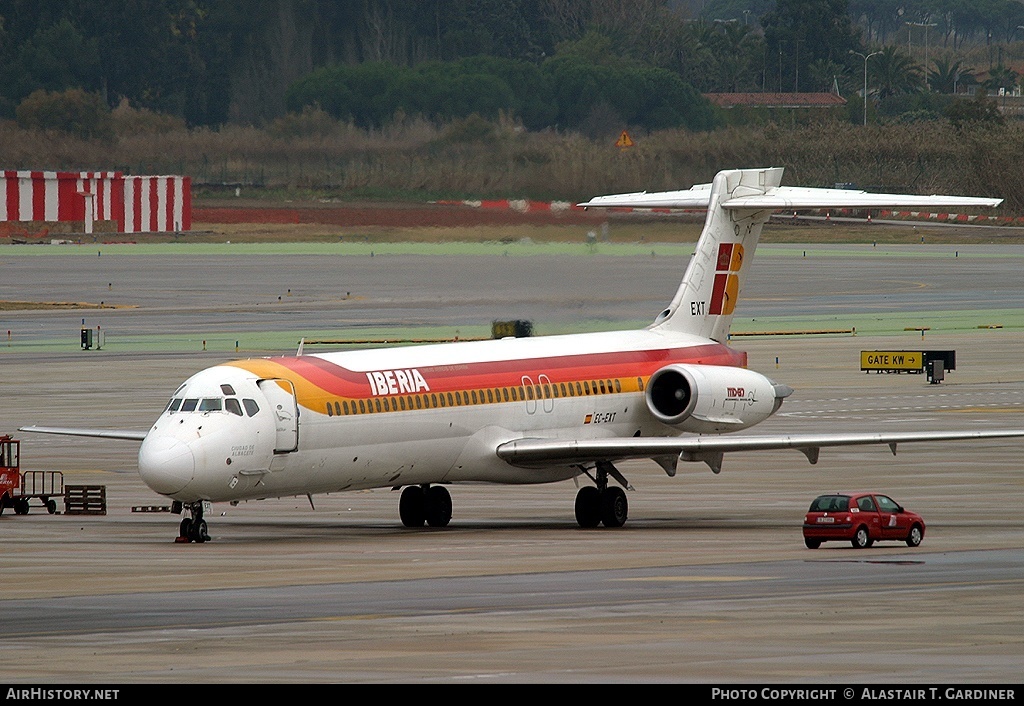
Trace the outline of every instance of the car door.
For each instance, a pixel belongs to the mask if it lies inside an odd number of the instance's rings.
[[[880,524],[880,520],[878,510],[874,498],[870,495],[864,495],[856,498],[856,506],[858,511],[853,523],[854,527],[854,532],[858,525],[863,524],[868,527],[869,537],[872,540],[878,540],[883,536]]]
[[[878,508],[882,539],[905,539],[908,530],[905,520],[905,516],[900,513],[900,506],[888,496],[876,495],[875,500]]]

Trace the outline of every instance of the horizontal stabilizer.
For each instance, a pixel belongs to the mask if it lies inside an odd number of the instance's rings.
[[[690,190],[683,190],[660,192],[641,192],[593,197],[590,201],[577,205],[584,208],[595,207],[610,207],[703,209],[708,207],[712,184],[694,185]]]
[[[937,195],[886,194],[852,190],[778,186],[763,193],[756,193],[724,199],[720,204],[722,208],[732,210],[792,210],[830,208],[925,208],[974,207],[997,207],[1003,199]],[[585,208],[600,207],[695,209],[708,208],[711,191],[711,184],[700,184],[688,190],[659,192],[641,192],[596,197],[578,205]]]
[[[144,440],[148,432],[132,430],[110,430],[33,426],[19,427],[19,431],[49,434],[59,435],[93,437],[138,441]]]

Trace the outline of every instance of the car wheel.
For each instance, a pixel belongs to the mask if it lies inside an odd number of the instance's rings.
[[[805,538],[804,541],[807,548],[811,549],[815,549],[819,548],[822,542],[821,540],[813,539],[809,538]]]
[[[909,531],[906,541],[907,546],[912,547],[916,547],[920,545],[923,539],[923,532],[920,525],[914,524]]]
[[[858,549],[870,547],[872,543],[869,537],[868,531],[865,526],[860,526],[851,540],[851,543],[853,547]]]

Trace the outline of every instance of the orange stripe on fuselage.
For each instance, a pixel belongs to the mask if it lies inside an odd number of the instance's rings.
[[[351,370],[316,356],[283,357],[234,361],[226,364],[244,369],[262,378],[281,378],[290,380],[295,386],[299,402],[314,409],[327,400],[344,399],[353,400],[431,392],[450,392],[521,386],[525,375],[535,384],[539,382],[562,383],[609,379],[647,378],[659,369],[667,365],[678,363],[746,367],[746,355],[719,343],[682,348],[571,355],[414,367],[429,387],[425,390],[399,389],[394,394],[371,383],[365,372]]]

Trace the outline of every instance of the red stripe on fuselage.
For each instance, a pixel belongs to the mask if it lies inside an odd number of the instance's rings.
[[[721,344],[708,344],[684,348],[617,352],[465,363],[435,366],[412,366],[423,376],[432,392],[441,392],[522,385],[524,375],[538,384],[540,375],[546,375],[550,383],[632,377],[646,378],[664,366],[678,363],[746,367],[746,354]],[[365,372],[354,371],[315,356],[273,358],[269,360],[294,372],[310,383],[335,396],[350,398],[364,398],[372,396]]]

